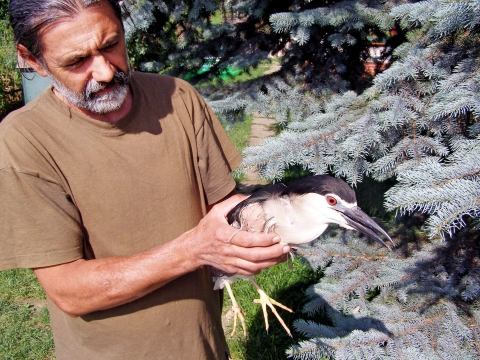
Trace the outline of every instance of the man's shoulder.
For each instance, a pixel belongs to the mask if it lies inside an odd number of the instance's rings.
[[[12,112],[3,119],[0,123],[0,167],[4,167],[14,153],[24,152],[34,148],[38,145],[38,142],[44,132],[43,128],[51,117],[52,110],[45,98],[46,94],[44,93],[32,101],[20,108]]]
[[[22,130],[31,126],[34,116],[32,116],[35,112],[35,107],[32,108],[31,104],[28,104],[12,112],[4,118],[0,124],[0,143],[5,143],[9,139],[18,137]]]
[[[51,111],[51,107],[49,107],[47,99],[48,97],[47,90],[35,99],[23,106],[7,115],[0,123],[0,138],[6,134],[28,128],[33,126]]]

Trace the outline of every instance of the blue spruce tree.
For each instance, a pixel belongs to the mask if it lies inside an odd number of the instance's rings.
[[[395,181],[385,194],[385,208],[398,214],[399,221],[390,229],[400,242],[399,248],[392,254],[368,246],[351,235],[338,231],[319,240],[315,246],[301,251],[313,266],[324,268],[325,277],[308,291],[309,300],[304,309],[306,319],[295,322],[294,328],[306,338],[287,352],[293,359],[317,359],[323,357],[342,359],[472,359],[480,357],[479,307],[480,283],[479,219],[480,215],[480,135],[479,127],[480,45],[480,1],[420,1],[419,2],[383,8],[386,13],[366,12],[365,16],[373,21],[398,22],[408,40],[395,49],[393,66],[375,77],[373,84],[362,92],[346,91],[316,101],[322,108],[300,104],[315,102],[314,94],[299,96],[277,84],[259,98],[264,106],[255,110],[277,118],[284,129],[277,137],[246,151],[245,166],[256,166],[263,176],[274,181],[282,179],[291,164],[298,164],[314,174],[330,173],[345,178],[353,185],[358,185],[368,177],[380,182]],[[296,37],[308,47],[313,24],[334,22],[337,15],[341,19],[359,19],[357,11],[366,5],[344,2],[312,11],[323,16],[300,21],[304,13],[279,14],[271,18],[278,30],[306,34]],[[422,231],[415,231],[414,222],[423,222]],[[321,95],[333,89],[324,87],[315,92]]]

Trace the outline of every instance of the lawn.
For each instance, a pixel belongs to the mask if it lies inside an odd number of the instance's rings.
[[[231,71],[235,73],[230,76],[229,72],[224,72],[219,76],[206,79],[195,84],[196,87],[200,89],[213,87],[218,88],[235,84],[245,83],[251,81],[261,78],[280,65],[279,60],[273,59],[264,59],[256,65],[244,69],[233,66]]]
[[[53,359],[53,341],[50,330],[48,313],[44,294],[31,270],[18,269],[0,272],[0,328],[0,359],[15,360],[40,360]]]
[[[248,144],[253,117],[252,115],[247,115],[243,121],[239,121],[226,127],[227,133],[238,151],[242,151]]]

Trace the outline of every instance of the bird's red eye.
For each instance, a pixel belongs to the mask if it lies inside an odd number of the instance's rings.
[[[337,199],[332,196],[328,196],[326,197],[327,203],[331,206],[335,206],[337,203]]]

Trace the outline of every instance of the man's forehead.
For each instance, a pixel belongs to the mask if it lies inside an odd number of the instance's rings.
[[[63,56],[67,56],[72,53],[89,51],[101,46],[106,42],[121,38],[123,34],[120,22],[109,5],[99,4],[99,6],[90,7],[83,9],[77,14],[71,17],[65,17],[54,22],[44,29],[40,35],[43,49],[44,55]]]

